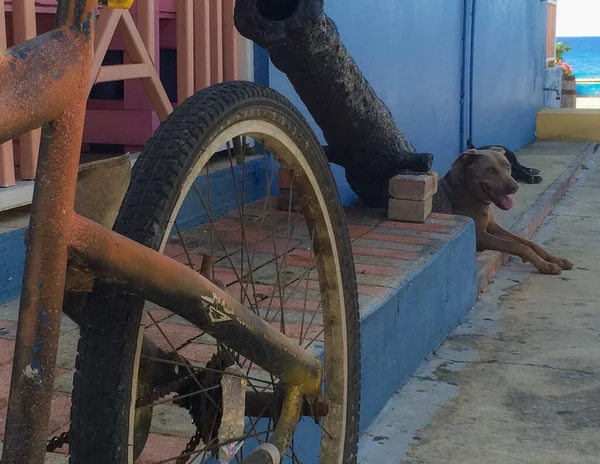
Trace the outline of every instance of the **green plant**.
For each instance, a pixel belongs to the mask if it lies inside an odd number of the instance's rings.
[[[556,43],[556,64],[560,65],[563,61],[563,55],[573,49],[571,48],[573,47],[568,46],[561,42]]]
[[[562,67],[563,71],[563,75],[572,75],[573,73],[572,67],[568,63],[564,61],[564,54],[573,49],[569,46],[561,42],[556,43],[556,65]]]

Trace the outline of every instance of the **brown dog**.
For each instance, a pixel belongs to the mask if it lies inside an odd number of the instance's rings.
[[[491,202],[502,210],[509,210],[514,205],[510,196],[518,191],[518,185],[511,176],[511,167],[501,147],[491,147],[486,150],[469,150],[461,154],[453,164],[450,170],[439,182],[438,190],[433,200],[433,210],[440,213],[455,214],[471,217],[475,221],[477,250],[494,250],[518,256],[525,262],[530,262],[543,274],[560,274],[561,270],[572,269],[572,264],[567,260],[553,256],[537,244],[522,238],[504,229],[497,224],[490,206]]]

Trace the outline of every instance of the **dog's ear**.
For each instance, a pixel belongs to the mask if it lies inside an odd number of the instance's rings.
[[[479,155],[480,155],[476,149],[469,149],[459,155],[452,165],[452,167],[461,166],[466,167],[472,164]]]
[[[496,146],[492,146],[487,150],[499,152],[504,155],[506,154],[506,150],[504,148]]]

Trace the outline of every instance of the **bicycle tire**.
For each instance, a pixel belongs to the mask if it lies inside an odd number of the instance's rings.
[[[164,246],[167,224],[204,145],[228,119],[241,117],[242,111],[251,108],[252,118],[265,118],[277,125],[300,146],[305,147],[302,153],[318,183],[335,235],[331,239],[337,247],[343,287],[347,347],[345,355],[348,367],[347,395],[344,449],[338,463],[356,463],[360,393],[360,352],[358,303],[355,274],[350,242],[340,201],[331,171],[318,140],[304,119],[288,100],[276,92],[254,83],[237,81],[220,84],[201,91],[186,100],[161,124],[140,155],[132,171],[132,179],[114,227],[115,231],[156,250]],[[78,350],[74,383],[69,446],[72,464],[131,464],[127,438],[130,432],[132,389],[144,299],[113,285],[97,281],[88,299]]]

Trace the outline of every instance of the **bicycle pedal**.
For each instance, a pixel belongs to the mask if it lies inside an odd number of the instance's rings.
[[[233,460],[243,445],[243,440],[239,441],[235,441],[236,438],[243,436],[245,427],[245,401],[247,385],[247,381],[244,377],[244,373],[238,365],[234,364],[225,370],[221,380],[222,394],[222,402],[223,412],[219,428],[218,435],[219,443],[226,443],[219,447],[218,457],[220,464],[227,464]]]

